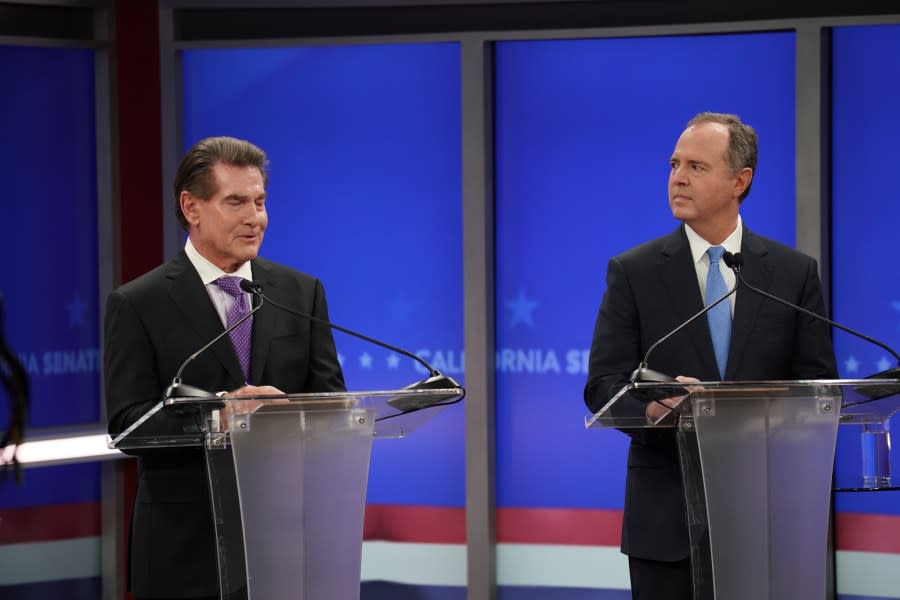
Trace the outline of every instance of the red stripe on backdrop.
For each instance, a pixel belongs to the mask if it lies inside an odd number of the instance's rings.
[[[404,505],[367,504],[365,512],[364,539],[400,542],[465,544],[465,512],[463,508]]]
[[[558,544],[614,546],[619,546],[622,517],[621,511],[608,510],[539,508],[500,508],[497,512],[497,541],[503,543]],[[403,542],[465,544],[465,512],[463,508],[376,504],[368,504],[366,508],[364,532],[364,539]]]
[[[555,544],[609,546],[619,547],[622,521],[622,511],[614,510],[539,508],[506,508],[497,510],[497,538],[499,542],[512,543]]]
[[[619,546],[622,512],[614,510],[539,508],[500,508],[497,512],[497,541],[504,543]],[[464,508],[399,505],[371,504],[366,506],[364,539],[401,542],[465,544],[465,513]],[[101,535],[101,515],[99,503],[80,503],[0,510],[0,544],[63,540]],[[894,553],[900,554],[900,516],[856,513],[837,513],[835,521],[835,542],[838,550]]]
[[[0,510],[0,544],[10,544],[31,542],[54,541],[68,539],[99,536],[101,532],[101,512],[99,503],[79,503],[73,504],[7,509]]]
[[[835,545],[838,550],[895,553],[900,554],[900,516],[889,515],[854,513],[837,513],[835,517]]]

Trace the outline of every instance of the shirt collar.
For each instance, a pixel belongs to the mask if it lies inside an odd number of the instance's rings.
[[[252,281],[253,279],[252,275],[251,262],[247,261],[238,269],[232,273],[226,273],[199,253],[188,236],[185,246],[185,252],[188,258],[200,276],[204,285],[207,285],[224,276],[237,276]]]
[[[703,238],[694,230],[689,225],[685,224],[685,230],[690,246],[693,259],[695,264],[701,261],[712,244]],[[722,243],[717,245],[724,247],[726,251],[730,252],[733,254],[740,252],[742,241],[742,220],[740,215],[738,215],[736,226],[734,230]]]

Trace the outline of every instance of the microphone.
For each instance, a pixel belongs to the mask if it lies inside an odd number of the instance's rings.
[[[419,356],[411,352],[390,344],[330,322],[315,316],[295,310],[280,304],[270,299],[263,293],[261,285],[247,280],[242,280],[239,285],[243,290],[257,295],[273,306],[293,315],[321,324],[410,358],[422,365],[429,373],[429,377],[401,388],[405,390],[423,390],[458,388],[464,391],[457,399],[456,394],[435,397],[428,395],[422,396],[413,394],[400,396],[387,400],[387,404],[404,413],[432,406],[455,403],[463,398],[465,393],[463,388],[451,377],[444,375]],[[454,398],[453,402],[444,402],[450,398]]]
[[[630,374],[630,383],[643,382],[661,383],[677,381],[674,378],[666,374],[648,368],[648,362],[650,354],[662,343],[667,340],[702,316],[736,292],[739,283],[736,281],[734,286],[727,292],[714,302],[706,306],[658,340],[648,349],[643,359],[637,368]],[[725,256],[729,255],[726,251]]]
[[[741,253],[732,254],[726,251],[723,256],[723,260],[728,267],[733,270],[737,278],[737,284],[741,284],[756,293],[835,327],[882,348],[891,354],[898,361],[898,366],[870,375],[866,379],[896,379],[900,374],[900,355],[887,345],[862,333],[799,306],[793,304],[783,299],[750,285],[742,275],[742,269],[744,262]]]
[[[3,332],[4,318],[4,298],[0,292],[0,382],[5,389],[10,403],[8,424],[6,432],[0,432],[0,483],[6,474],[5,469],[13,470],[17,484],[22,484],[22,469],[18,459],[18,447],[25,439],[25,433],[29,408],[29,381],[24,367],[13,351],[8,346]],[[12,455],[2,451],[13,445]]]
[[[241,289],[252,294],[260,299],[259,304],[254,308],[187,358],[181,365],[171,383],[166,389],[163,395],[163,401],[172,398],[216,398],[215,394],[197,387],[183,384],[181,380],[182,373],[188,364],[222,338],[248,319],[264,305],[264,296],[252,287],[252,282],[243,279],[240,284]],[[249,287],[244,284],[251,284]]]

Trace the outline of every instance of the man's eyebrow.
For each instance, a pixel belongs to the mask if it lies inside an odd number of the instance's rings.
[[[709,163],[703,160],[697,159],[685,159],[674,156],[669,158],[669,162],[686,162],[690,164],[708,165]]]
[[[232,200],[230,199],[245,201],[250,200],[251,196],[244,194],[237,193],[233,193],[226,196],[225,197],[226,200]],[[264,193],[263,196],[264,198]]]

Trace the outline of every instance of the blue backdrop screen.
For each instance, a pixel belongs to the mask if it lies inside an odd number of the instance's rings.
[[[0,251],[14,262],[12,270],[6,270],[0,289],[5,301],[3,326],[10,348],[19,356],[29,376],[31,391],[30,428],[98,422],[99,418],[99,333],[96,159],[94,105],[94,55],[93,50],[0,46],[0,87],[8,91],[0,99],[0,134],[6,143],[0,145],[0,161],[9,167],[4,205],[7,227],[0,243]],[[8,426],[7,410],[0,410],[0,431]],[[0,407],[7,406],[4,395]]]
[[[95,423],[100,420],[98,264],[94,73],[94,50],[0,46],[0,87],[7,91],[0,96],[0,162],[8,167],[3,204],[7,226],[0,242],[0,252],[11,260],[12,269],[6,269],[0,288],[4,302],[3,329],[10,349],[20,358],[29,378],[31,403],[26,435],[38,428]],[[25,470],[22,485],[16,485],[11,477],[0,480],[0,509],[95,501],[100,496],[99,469],[95,463]],[[0,392],[0,431],[8,428],[8,398],[4,387]]]
[[[892,273],[891,263],[900,208],[890,192],[897,154],[895,133],[900,130],[900,116],[896,109],[900,100],[900,62],[884,58],[900,56],[900,25],[834,28],[832,41],[833,63],[832,86],[832,197],[833,313],[836,320],[896,348],[900,346],[900,282]],[[886,350],[838,331],[835,336],[835,349],[842,378],[861,378],[896,365],[897,361]],[[870,512],[900,515],[898,493],[857,494],[839,494],[836,506],[841,511]],[[854,481],[860,472],[861,452],[857,428],[842,426],[838,444],[837,475],[839,481]],[[893,465],[900,465],[900,454],[894,444]]]
[[[497,495],[502,506],[622,509],[627,437],[616,431],[585,431],[582,395],[594,322],[604,288],[606,264],[610,256],[677,228],[667,204],[668,161],[677,138],[690,118],[700,111],[734,112],[757,129],[760,137],[760,161],[752,192],[741,211],[746,224],[755,231],[793,246],[795,239],[794,106],[794,36],[791,32],[741,35],[499,43],[496,49],[496,202],[498,372],[497,377]]]
[[[230,135],[251,140],[267,152],[271,163],[267,203],[270,220],[261,255],[322,278],[327,294],[331,319],[338,324],[418,353],[440,370],[462,382],[463,369],[459,45],[450,43],[299,48],[186,51],[183,56],[185,148],[207,135]],[[380,440],[373,447],[368,502],[461,506],[464,502],[463,408],[461,404],[449,408],[405,440]],[[418,363],[340,333],[335,334],[348,388],[355,391],[399,388],[428,375]]]

